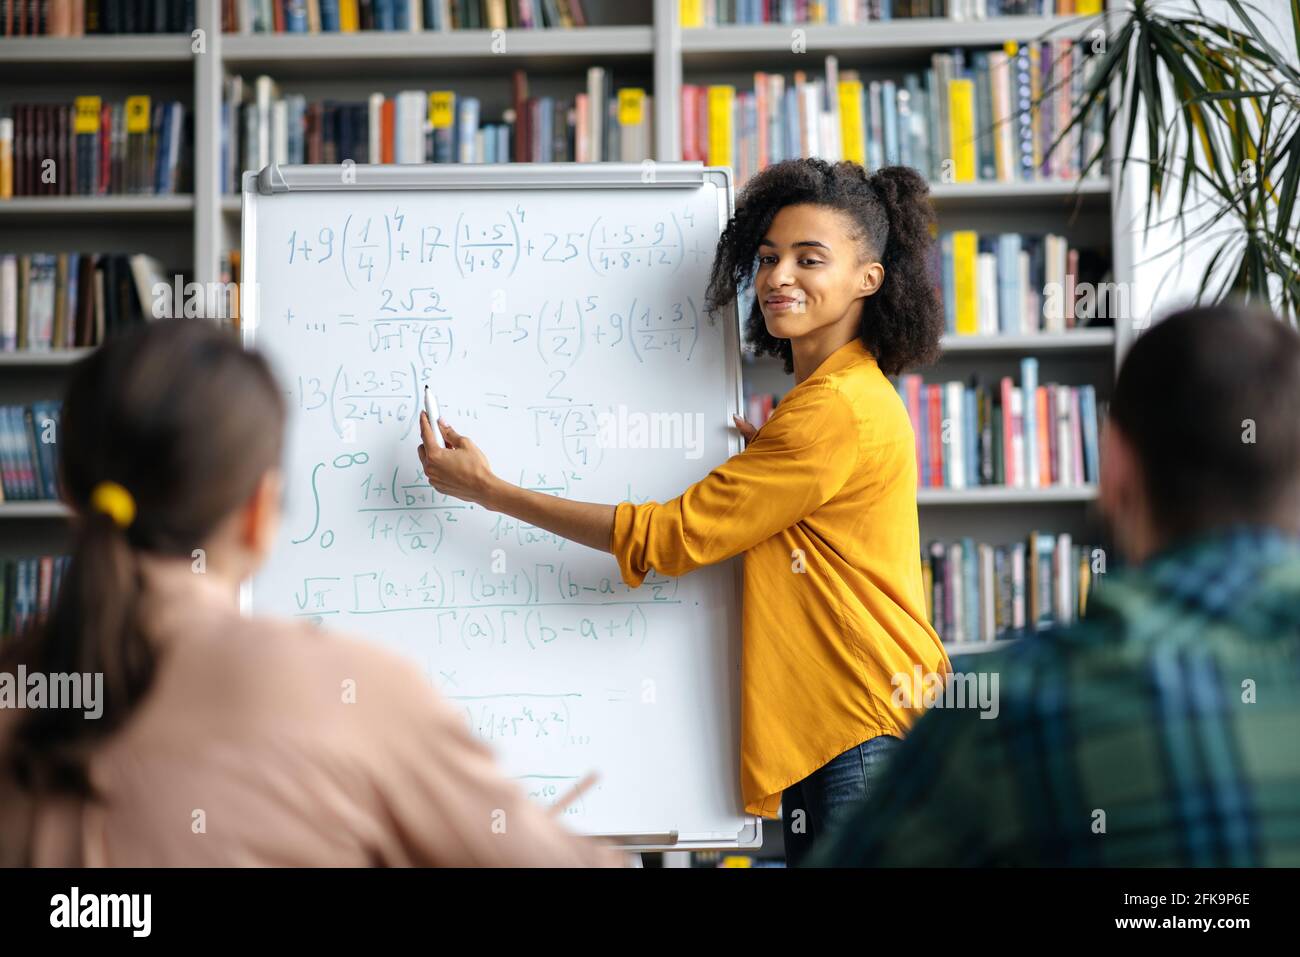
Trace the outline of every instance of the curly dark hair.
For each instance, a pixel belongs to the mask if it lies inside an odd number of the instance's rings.
[[[859,337],[887,376],[935,361],[945,322],[931,263],[934,215],[928,196],[929,184],[915,169],[903,166],[884,167],[869,175],[860,164],[850,161],[829,162],[818,158],[801,158],[775,163],[753,176],[738,196],[735,213],[719,239],[706,296],[706,308],[715,315],[752,284],[757,266],[758,245],[781,208],[800,203],[843,211],[851,222],[862,261],[881,261],[885,278],[880,288],[863,302]],[[769,335],[756,296],[745,322],[746,339],[756,353],[783,358],[786,374],[794,372],[791,341]]]

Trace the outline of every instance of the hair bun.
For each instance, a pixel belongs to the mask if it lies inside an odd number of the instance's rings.
[[[900,165],[880,167],[868,177],[868,182],[883,194],[887,189],[892,196],[904,197],[909,195],[920,198],[928,194],[930,189],[928,181],[914,168]]]

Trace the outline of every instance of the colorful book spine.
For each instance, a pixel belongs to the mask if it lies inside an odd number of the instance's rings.
[[[1029,637],[1054,626],[1067,626],[1085,617],[1089,597],[1098,583],[1088,564],[1093,546],[1078,544],[1068,532],[1054,533],[1035,530],[1024,540],[1007,544],[980,543],[969,537],[949,542],[933,540],[921,550],[922,575],[928,617],[946,645]]]

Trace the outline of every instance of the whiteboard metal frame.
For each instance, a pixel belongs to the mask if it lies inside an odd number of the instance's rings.
[[[699,162],[662,162],[647,160],[640,163],[546,163],[398,165],[341,164],[321,165],[271,165],[258,172],[246,171],[242,177],[241,254],[241,337],[245,348],[255,348],[259,314],[256,250],[258,200],[293,192],[475,189],[694,189],[708,182],[719,187],[719,233],[727,226],[734,208],[734,188],[730,167],[707,167]],[[681,835],[675,831],[644,834],[592,836],[612,841],[617,848],[634,852],[712,850],[762,847],[762,817],[752,816],[737,834]],[[719,321],[723,321],[729,390],[735,414],[744,416],[738,304],[734,299]],[[733,592],[737,629],[734,641],[743,642],[742,619],[743,574],[741,562],[733,557]],[[240,606],[242,614],[252,614],[252,578],[240,583]],[[733,455],[744,449],[740,435],[729,436],[729,452]]]

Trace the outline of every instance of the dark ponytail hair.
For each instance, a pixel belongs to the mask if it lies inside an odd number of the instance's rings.
[[[18,719],[2,759],[19,786],[30,792],[94,794],[85,763],[92,750],[123,725],[152,684],[158,657],[138,613],[142,587],[137,554],[144,552],[187,559],[252,492],[263,475],[280,462],[285,402],[264,359],[243,349],[234,335],[203,319],[182,319],[152,323],[111,339],[76,366],[66,393],[58,442],[62,496],[77,514],[72,555],[48,621],[13,639],[0,652],[0,671],[13,673],[19,664],[40,673],[103,673],[102,714],[96,721],[68,708],[32,709]],[[126,527],[91,504],[95,490],[103,482],[115,482],[130,493],[136,512]]]
[[[754,281],[759,243],[782,207],[807,203],[844,212],[854,227],[862,262],[881,261],[885,277],[879,290],[863,300],[860,337],[884,373],[891,376],[909,368],[928,364],[938,357],[944,319],[931,260],[935,220],[926,180],[912,167],[886,166],[869,175],[859,163],[808,158],[783,161],[765,168],[750,179],[737,200],[736,211],[718,243],[705,304],[714,315]],[[755,352],[784,359],[786,373],[793,373],[791,341],[769,335],[756,296],[745,322],[746,338]]]

